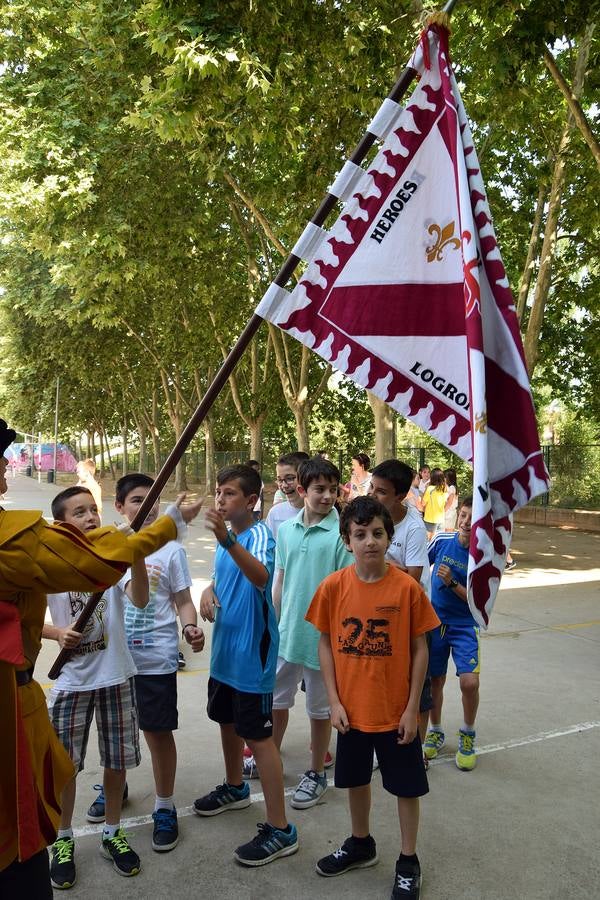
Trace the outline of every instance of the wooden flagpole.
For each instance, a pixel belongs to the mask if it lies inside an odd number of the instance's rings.
[[[139,531],[178,463],[212,407],[246,349],[264,321],[260,316],[254,313],[210,385],[201,401],[162,467],[131,524],[134,531]],[[406,66],[388,95],[387,99],[397,102],[404,96],[417,74],[416,69]],[[328,192],[310,221],[314,225],[321,227],[340,198]],[[273,283],[283,289],[302,259],[291,253],[279,270]],[[377,138],[375,134],[366,131],[349,158],[350,162],[359,166]],[[99,591],[89,599],[77,620],[71,627],[80,633],[84,630],[103,594]],[[74,651],[62,648],[49,672],[49,678],[56,679]],[[458,0],[448,0],[441,12],[450,15]]]

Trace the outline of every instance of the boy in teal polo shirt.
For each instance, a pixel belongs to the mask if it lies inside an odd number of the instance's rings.
[[[334,504],[337,498],[340,473],[336,466],[324,458],[318,456],[301,463],[298,470],[298,494],[304,498],[304,507],[296,516],[280,525],[277,540],[273,599],[276,610],[280,611],[279,633],[280,639],[275,688],[273,698],[273,735],[276,745],[280,747],[299,685],[304,680],[306,691],[306,707],[311,727],[311,767],[302,778],[291,800],[292,807],[300,809],[315,806],[327,788],[324,765],[331,734],[330,712],[326,688],[320,670],[318,654],[319,632],[304,618],[316,589],[327,575],[352,563],[353,558],[344,545],[339,532],[339,519]]]

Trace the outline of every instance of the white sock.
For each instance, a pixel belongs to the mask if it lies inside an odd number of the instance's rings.
[[[120,827],[120,822],[113,825],[106,823],[103,829],[103,839],[112,838],[115,836]]]
[[[59,829],[57,833],[57,839],[73,839],[74,836],[72,827],[63,829]]]
[[[463,720],[463,722],[461,726],[461,730],[467,732],[475,734],[475,728],[474,724],[468,725],[470,724],[466,724]]]
[[[169,797],[161,797],[156,794],[155,801],[155,805],[154,812],[158,811],[159,809],[163,809],[172,810],[174,807],[174,803],[173,796]]]
[[[443,733],[443,729],[441,724],[442,723],[438,724],[431,723],[429,726],[429,730],[431,731]]]

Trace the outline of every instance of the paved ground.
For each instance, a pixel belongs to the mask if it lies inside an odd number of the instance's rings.
[[[598,758],[600,751],[600,551],[600,535],[532,526],[517,526],[512,550],[519,567],[504,578],[489,631],[483,638],[482,692],[478,724],[479,764],[473,773],[462,773],[454,767],[455,731],[461,719],[457,685],[449,678],[444,716],[449,749],[430,769],[430,794],[423,800],[419,852],[424,873],[423,899],[454,900],[468,896],[477,900],[584,900],[598,897]],[[129,777],[131,799],[125,811],[127,829],[144,865],[139,877],[123,881],[98,854],[98,828],[85,825],[84,812],[101,777],[96,748],[91,746],[85,770],[79,777],[76,813],[78,883],[71,893],[72,898],[195,898],[209,892],[215,898],[306,900],[310,898],[389,898],[399,835],[394,801],[382,789],[379,775],[374,775],[372,831],[378,843],[379,866],[325,881],[314,873],[314,862],[348,835],[348,819],[345,793],[331,788],[316,809],[289,812],[299,829],[301,848],[296,856],[257,870],[245,870],[232,861],[231,850],[249,838],[264,814],[258,781],[252,784],[254,804],[248,809],[204,820],[191,814],[190,802],[223,779],[218,734],[205,712],[208,653],[193,657],[188,653],[188,668],[179,675],[180,706],[179,765],[176,799],[180,817],[181,840],[175,851],[162,857],[151,850],[148,817],[154,802],[149,754]],[[290,792],[307,763],[306,718],[300,704],[293,712],[284,748],[286,786]],[[211,541],[201,524],[191,527],[188,546],[196,600],[210,573],[213,553]],[[18,477],[2,505],[48,509],[56,488]],[[37,666],[38,679],[47,686],[47,671],[56,654],[56,645],[47,643]]]

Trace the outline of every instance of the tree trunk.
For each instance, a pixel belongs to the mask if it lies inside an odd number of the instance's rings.
[[[147,454],[147,442],[145,425],[141,420],[138,427],[139,443],[139,472],[146,473],[148,467]]]
[[[210,496],[214,494],[215,488],[215,446],[213,425],[211,419],[207,416],[204,423],[205,439],[205,463],[206,469],[205,473],[206,483],[206,493]]]
[[[565,172],[566,156],[571,137],[571,131],[574,125],[573,115],[569,112],[560,139],[553,175],[540,263],[533,302],[524,343],[525,356],[530,376],[532,375],[539,356],[539,341],[545,308],[551,284],[552,266],[556,246],[557,234]],[[582,39],[577,57],[573,87],[573,93],[576,99],[580,96],[583,88],[592,35],[595,26],[589,24]]]
[[[545,47],[544,52],[544,60],[551,74],[566,100],[573,121],[577,126],[590,149],[600,170],[600,145],[593,132],[582,108],[578,101],[579,94],[575,94],[575,84],[572,92],[562,75],[551,52]],[[594,25],[588,27],[593,31]]]
[[[90,434],[91,440],[91,451],[90,458],[94,460],[95,462],[96,455],[96,451],[95,432],[92,431]]]
[[[99,474],[101,478],[104,477],[105,471],[105,466],[104,443],[102,437],[104,430],[104,426],[100,425],[98,428],[100,451],[100,470]]]
[[[295,404],[294,413],[296,424],[297,450],[305,452],[310,452],[309,427],[310,411],[305,404]]]
[[[367,398],[373,412],[375,428],[375,458],[377,464],[385,460],[393,457],[395,453],[395,417],[394,412],[390,406],[367,390]]]
[[[520,283],[517,304],[517,314],[520,323],[522,322],[525,311],[538,251],[539,239],[544,208],[548,191],[548,185],[543,181],[540,185],[534,218],[531,232],[527,256]]]
[[[113,463],[108,440],[104,430],[100,435],[101,442],[104,441],[112,479],[116,481],[116,471]]]
[[[263,430],[264,419],[262,416],[248,422],[250,437],[250,459],[256,459],[260,464],[260,468],[262,468],[262,460],[263,452],[262,448]]]
[[[160,421],[158,403],[157,392],[153,390],[152,407],[152,426],[150,430],[151,438],[153,447],[154,461],[153,472],[156,477],[162,465],[162,457],[160,443]]]
[[[126,475],[128,472],[128,445],[127,424],[125,420],[122,426],[122,476]]]
[[[92,435],[90,431],[86,431],[86,436],[87,458],[92,458]]]
[[[187,454],[185,452],[175,467],[175,488],[178,493],[184,492],[188,490],[186,471]],[[177,411],[174,424],[174,429],[176,442],[178,441],[184,429],[186,423],[182,422],[181,412]]]

